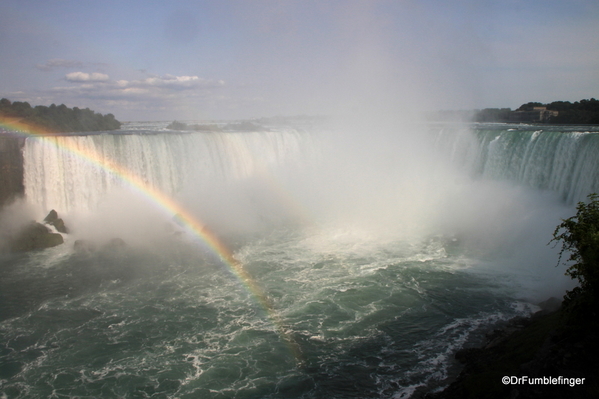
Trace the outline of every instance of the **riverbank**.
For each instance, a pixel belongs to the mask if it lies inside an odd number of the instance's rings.
[[[561,308],[553,312],[541,311],[529,318],[512,319],[507,325],[488,336],[488,341],[484,347],[464,349],[456,353],[456,359],[465,364],[464,368],[455,381],[442,391],[423,395],[424,399],[509,398],[595,398],[599,397],[599,335],[596,328],[589,326],[574,326],[567,322],[567,316]]]

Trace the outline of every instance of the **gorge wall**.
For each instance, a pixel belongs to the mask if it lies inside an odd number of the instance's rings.
[[[0,136],[0,207],[4,206],[15,199],[24,195],[24,170],[22,149],[26,138],[5,134]]]

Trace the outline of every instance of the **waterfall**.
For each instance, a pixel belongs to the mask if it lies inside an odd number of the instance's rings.
[[[167,195],[176,197],[188,185],[204,186],[216,181],[223,183],[239,182],[259,174],[291,167],[304,161],[312,146],[310,135],[291,129],[277,131],[233,133],[198,133],[110,134],[59,137],[52,142],[39,138],[27,138],[24,149],[24,166],[25,195],[29,202],[39,205],[46,209],[53,208],[63,212],[79,209],[93,210],[102,200],[105,195],[127,184],[118,176],[107,171],[105,165],[114,164],[125,170],[131,175],[141,177],[146,184],[159,190]],[[95,163],[93,156],[100,160]]]
[[[104,134],[58,137],[54,143],[40,138],[28,138],[23,149],[25,194],[28,201],[45,209],[56,208],[60,213],[83,209],[93,211],[106,195],[127,184],[118,176],[108,172],[101,164],[116,163],[133,175],[141,177],[145,183],[175,198],[191,186],[204,195],[214,185],[240,185],[256,177],[277,176],[273,181],[285,181],[283,174],[293,170],[308,177],[307,169],[316,170],[319,153],[318,133],[286,128],[253,132],[189,133],[175,133],[157,129],[145,132],[131,131],[126,134]],[[476,179],[503,180],[537,189],[557,192],[566,203],[570,204],[584,200],[589,193],[599,192],[599,133],[594,131],[581,131],[573,128],[500,125],[477,125],[468,128],[434,127],[433,132],[437,137],[437,147]],[[417,179],[428,179],[427,173],[437,173],[434,168],[423,172]],[[102,161],[93,163],[86,154],[96,154]]]
[[[451,129],[442,130],[437,144],[451,149],[453,161],[459,163],[475,177],[480,178],[508,181],[541,190],[549,190],[558,193],[564,202],[570,204],[585,200],[588,194],[599,191],[599,131],[583,131],[570,127],[519,126],[503,125],[479,125],[467,132]]]
[[[6,256],[0,272],[0,327],[10,350],[2,353],[4,364],[12,365],[2,379],[7,391],[31,397],[146,395],[149,391],[165,397],[219,396],[252,397],[345,397],[356,380],[354,397],[403,397],[443,387],[458,371],[452,358],[459,348],[478,345],[498,322],[532,314],[532,305],[551,296],[559,297],[574,284],[557,265],[559,248],[546,245],[560,219],[572,215],[572,203],[597,190],[598,134],[569,128],[505,125],[356,125],[299,129],[264,127],[262,131],[174,132],[154,123],[108,134],[27,139],[23,150],[26,201],[35,206],[56,209],[70,228],[63,245],[35,253]],[[234,268],[214,257],[214,247],[201,235],[178,228],[173,208],[151,200],[141,187],[152,187],[195,218],[222,242],[241,265]],[[122,170],[144,182],[136,186],[118,174]],[[84,253],[75,249],[76,239],[93,244]],[[126,246],[112,246],[117,236]]]

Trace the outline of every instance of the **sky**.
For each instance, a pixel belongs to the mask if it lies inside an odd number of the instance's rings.
[[[0,97],[37,105],[63,104],[113,114],[119,121],[237,119],[300,115],[349,115],[356,113],[408,114],[428,110],[459,110],[508,107],[514,109],[526,102],[574,101],[599,97],[599,0],[404,0],[299,0],[214,0],[210,1],[106,0],[1,0],[0,5]]]

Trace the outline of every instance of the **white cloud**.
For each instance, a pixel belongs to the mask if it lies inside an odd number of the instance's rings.
[[[105,74],[99,73],[94,72],[94,73],[77,72],[73,72],[66,75],[65,79],[70,82],[105,82],[109,80],[109,76]]]
[[[55,69],[62,68],[79,68],[83,67],[83,63],[79,61],[59,59],[50,59],[44,64],[40,64],[36,65],[36,68],[43,71],[51,71]]]
[[[216,81],[214,80],[200,78],[197,76],[174,76],[169,74],[162,76],[153,76],[142,80],[126,81],[118,81],[119,85],[126,87],[151,87],[177,90],[184,89],[215,88],[215,87],[224,86],[225,82],[221,80]]]
[[[119,111],[127,114],[125,120],[133,118],[149,119],[164,118],[177,118],[182,119],[186,116],[195,116],[197,112],[201,112],[211,107],[223,108],[222,104],[224,100],[215,100],[228,88],[224,80],[208,79],[193,75],[147,75],[139,79],[111,79],[108,74],[79,72],[68,73],[63,80],[68,83],[39,93],[41,99],[38,104],[59,103],[64,103],[70,106],[88,107],[98,112],[106,113],[110,112],[122,118]]]
[[[225,86],[225,82],[221,80],[204,79],[197,76],[176,76],[172,75],[154,76],[138,80],[111,80],[108,75],[100,73],[73,72],[66,75],[65,79],[69,82],[78,84],[77,86],[61,87],[54,87],[53,92],[78,93],[82,95],[107,98],[111,96],[118,98],[133,96],[138,99],[141,94],[149,98],[167,98],[175,95],[179,97],[202,97],[207,91]]]
[[[89,108],[101,113],[111,113],[121,120],[188,119],[206,117],[212,118],[223,117],[224,111],[231,108],[228,104],[235,101],[230,92],[237,90],[237,85],[231,87],[225,80],[202,77],[191,73],[185,74],[153,74],[145,72],[116,70],[108,64],[99,69],[99,64],[91,64],[83,62],[83,66],[77,61],[53,59],[38,67],[43,70],[47,69],[77,67],[74,71],[65,71],[59,74],[61,83],[45,88],[32,89],[23,91],[7,90],[5,96],[13,101],[26,101],[33,105],[65,104],[69,107]],[[240,105],[238,109],[247,109]]]

